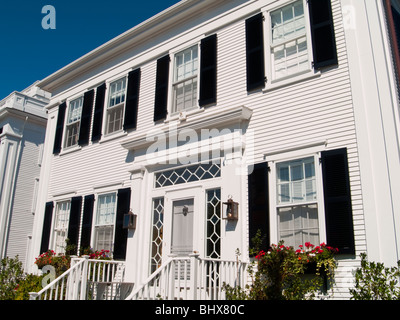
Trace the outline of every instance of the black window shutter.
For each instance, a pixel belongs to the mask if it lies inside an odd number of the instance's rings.
[[[321,152],[321,158],[323,178],[325,216],[326,224],[327,244],[333,247],[337,247],[342,254],[355,254],[354,232],[353,223],[351,198],[347,154],[347,148]]]
[[[81,241],[80,247],[85,249],[90,247],[91,232],[92,228],[92,223],[94,204],[94,195],[89,195],[84,197],[84,205],[82,222]]]
[[[69,244],[72,245],[78,245],[79,226],[80,222],[81,213],[82,201],[82,197],[73,197],[71,200],[70,214],[69,219],[68,233],[67,237],[69,240]]]
[[[117,260],[124,260],[126,256],[127,240],[128,230],[123,228],[123,222],[124,214],[127,214],[129,212],[130,208],[131,188],[122,189],[118,190],[117,211],[115,231],[114,248],[113,257]]]
[[[155,95],[154,116],[154,122],[165,119],[167,115],[168,93],[169,71],[170,57],[167,55],[157,60],[156,83]]]
[[[206,38],[202,39],[201,44],[200,71],[200,90],[199,105],[203,106],[214,103],[216,102],[217,86],[217,38],[216,34],[211,35]]]
[[[318,69],[338,64],[336,44],[331,4],[331,0],[308,0],[310,17],[311,30],[314,62],[314,68]]]
[[[253,171],[248,177],[248,181],[249,229],[249,247],[253,249],[252,237],[253,239],[256,234],[259,229],[263,238],[262,244],[260,249],[266,250],[270,246],[269,217],[269,196],[268,173],[269,170],[267,161],[263,163],[255,164]]]
[[[124,130],[135,129],[137,125],[138,104],[139,98],[140,81],[141,73],[141,69],[137,69],[131,72],[130,72],[128,76],[127,97],[125,108]]]
[[[245,24],[246,30],[246,56],[247,78],[247,91],[263,88],[265,85],[264,50],[263,31],[263,17],[262,12],[246,20]]]
[[[89,144],[89,139],[91,120],[93,108],[94,96],[94,90],[89,90],[91,91],[85,92],[84,97],[82,109],[81,121],[80,126],[80,130],[78,143],[80,146]]]
[[[105,99],[106,84],[105,83],[96,88],[96,97],[94,111],[93,123],[92,136],[91,140],[94,142],[100,140],[102,133],[103,111],[104,107]]]
[[[60,105],[59,106],[57,121],[55,138],[53,150],[53,154],[57,154],[60,153],[61,149],[63,132],[64,127],[64,123],[66,107],[66,102],[65,102]]]
[[[40,250],[40,254],[45,252],[48,251],[49,247],[49,243],[51,231],[52,218],[53,214],[53,210],[54,206],[53,202],[47,202],[45,206],[45,212],[43,225],[42,234],[41,245]]]

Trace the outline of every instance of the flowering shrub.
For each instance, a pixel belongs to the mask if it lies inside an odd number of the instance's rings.
[[[19,259],[17,255],[15,258],[11,258],[7,257],[0,260],[0,300],[14,300],[16,296],[19,284],[24,278],[24,274],[22,266],[22,262]]]
[[[97,251],[97,250],[93,252],[89,253],[89,259],[107,260],[110,259],[110,252],[111,251],[102,249],[103,250]]]
[[[69,255],[64,255],[62,254],[56,255],[55,251],[51,250],[49,250],[38,256],[40,257],[35,258],[35,264],[39,267],[37,268],[42,269],[44,266],[49,265],[54,266],[57,276],[61,275],[64,272],[69,269],[70,265],[70,260],[71,260]]]
[[[91,248],[82,248],[81,250],[81,254],[82,256],[86,255],[89,256],[89,259],[108,260],[112,259],[111,258],[111,255],[109,250],[103,250],[105,249],[99,250],[95,250]]]
[[[262,250],[257,253],[255,260],[249,271],[253,280],[251,285],[246,286],[246,288],[233,288],[228,285],[224,286],[228,299],[233,299],[237,298],[255,300],[269,300],[274,299],[281,300],[285,299],[290,300],[310,299],[314,298],[316,293],[321,289],[326,281],[332,281],[337,263],[333,255],[339,251],[335,248],[330,247],[323,243],[316,246],[308,242],[300,246],[296,250],[292,247],[284,245],[283,241],[277,245],[273,244],[267,252]],[[304,274],[310,274],[313,276],[307,276]]]
[[[54,256],[55,258],[56,254],[53,250],[48,250],[40,255],[36,258],[35,259],[35,263],[38,267],[40,269],[44,267],[46,265],[52,265],[54,261]]]

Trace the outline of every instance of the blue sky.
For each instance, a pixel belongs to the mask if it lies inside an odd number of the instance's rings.
[[[0,100],[14,91],[21,91],[36,81],[44,78],[94,49],[138,24],[180,1],[178,0],[155,0],[147,1],[125,0],[100,1],[90,0],[45,0],[1,0],[0,5]],[[42,29],[42,21],[46,14],[42,14],[42,8],[46,5],[52,5],[56,11],[56,30]]]

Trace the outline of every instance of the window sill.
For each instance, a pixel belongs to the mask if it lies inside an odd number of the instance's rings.
[[[316,71],[312,70],[308,70],[304,72],[289,76],[281,79],[273,80],[271,82],[267,83],[266,87],[262,90],[264,93],[281,88],[287,86],[291,85],[307,80],[320,77],[321,75],[320,71]]]
[[[115,132],[114,132],[107,135],[99,141],[100,144],[103,143],[113,140],[123,137],[125,137],[128,133],[126,131],[120,130]]]
[[[82,149],[82,147],[78,145],[76,145],[63,149],[62,150],[59,154],[59,156],[64,156],[64,155],[72,153],[78,151]]]

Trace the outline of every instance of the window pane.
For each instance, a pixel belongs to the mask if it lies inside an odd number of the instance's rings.
[[[124,78],[110,84],[110,86],[109,105],[108,106],[109,108],[124,102],[125,100],[126,79]]]
[[[81,116],[82,107],[83,101],[83,97],[79,98],[70,102],[69,112],[68,114],[67,123],[69,124],[80,120]]]
[[[221,173],[221,167],[220,163],[210,163],[208,164],[202,164],[185,167],[156,173],[155,178],[155,187],[157,188],[164,187],[197,181],[211,179],[211,178],[220,177]]]
[[[317,200],[316,189],[314,157],[293,161],[285,162],[277,164],[277,188],[278,192],[277,197],[278,204],[293,203],[298,203],[308,201],[313,201]]]
[[[98,200],[97,216],[96,223],[98,225],[105,225],[114,224],[115,217],[116,201],[116,196],[114,192],[113,194],[101,195]]]
[[[206,224],[207,228],[206,235],[206,256],[212,258],[220,258],[221,230],[221,193],[220,189],[215,189],[213,190],[208,190],[206,194],[207,215]]]
[[[113,238],[114,240],[113,231],[114,230],[113,226],[97,226],[95,229],[96,233],[95,234],[95,244],[94,249],[97,250],[109,250],[111,253],[113,250]]]
[[[308,57],[303,1],[300,0],[296,2],[274,11],[270,13],[271,19],[271,31],[272,35],[271,52],[272,66],[273,71],[272,75],[274,79],[284,77],[293,74],[301,72],[309,68]]]
[[[279,239],[284,240],[285,244],[296,248],[300,245],[310,241],[313,244],[319,244],[319,236],[318,215],[317,204],[313,204],[311,205],[293,206],[278,209],[278,215],[279,223],[278,227],[279,231]]]
[[[108,118],[107,123],[108,121],[107,132],[108,134],[111,133],[118,131],[122,129],[123,121],[123,113],[124,109],[122,104],[118,106],[113,108],[108,111]]]
[[[67,126],[66,138],[65,147],[69,147],[77,144],[78,142],[79,134],[80,122],[77,122]]]
[[[163,237],[164,215],[164,198],[153,199],[153,209],[152,211],[153,217],[151,241],[151,246],[150,269],[150,273],[152,273],[160,267],[162,263],[162,251]]]

